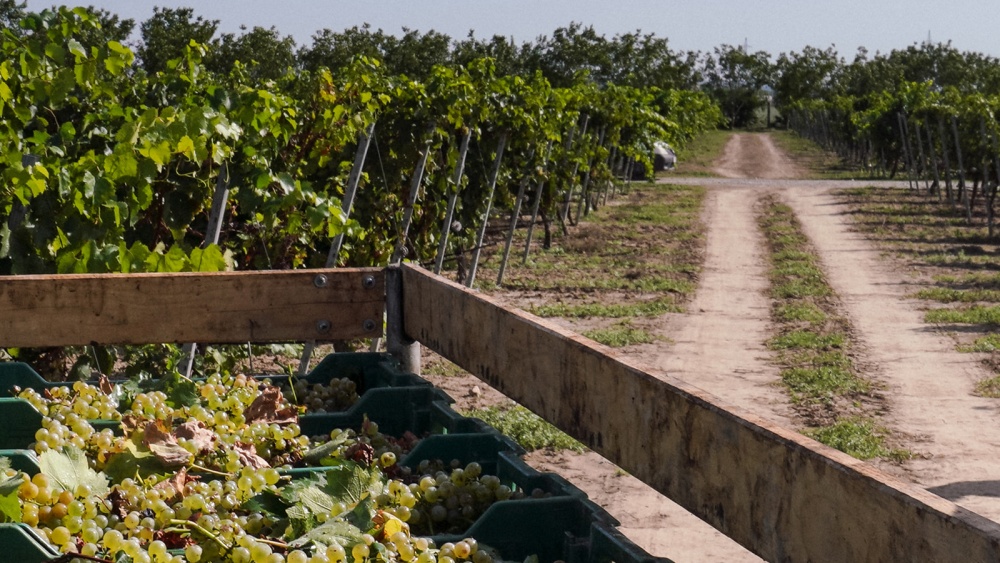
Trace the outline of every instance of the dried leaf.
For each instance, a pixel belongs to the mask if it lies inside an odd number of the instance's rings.
[[[107,376],[102,374],[98,380],[98,386],[101,391],[106,395],[112,395],[115,390],[113,385],[110,380]]]
[[[296,423],[298,419],[298,414],[296,409],[285,401],[281,392],[277,387],[270,386],[263,388],[259,396],[244,411],[245,420],[248,425],[257,422],[284,424]]]
[[[199,476],[189,475],[185,466],[172,476],[156,484],[153,488],[157,490],[166,491],[170,496],[170,500],[179,497],[183,497],[186,490],[186,485],[191,482],[200,480]]]
[[[155,420],[147,424],[144,429],[143,443],[157,458],[165,467],[175,467],[187,465],[193,458],[192,454],[179,445],[176,436],[169,430],[169,422]]]
[[[205,426],[203,422],[195,420],[191,420],[182,424],[173,431],[174,437],[186,439],[190,441],[198,448],[199,452],[204,453],[212,451],[215,446],[216,434]]]
[[[255,448],[252,444],[238,442],[233,446],[233,450],[238,454],[240,463],[246,466],[256,469],[261,469],[270,467],[269,463],[258,455]]]

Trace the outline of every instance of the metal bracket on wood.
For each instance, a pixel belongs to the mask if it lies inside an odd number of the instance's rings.
[[[407,336],[404,331],[403,314],[403,306],[404,292],[402,271],[398,266],[389,266],[386,270],[386,350],[399,361],[403,370],[415,374],[420,374],[421,364],[420,344]]]

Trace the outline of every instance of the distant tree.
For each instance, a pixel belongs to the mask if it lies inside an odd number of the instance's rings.
[[[406,75],[411,78],[422,80],[428,77],[434,65],[448,65],[451,60],[451,38],[447,35],[431,30],[425,33],[403,27],[403,37],[387,36],[383,55],[387,71],[391,73]]]
[[[26,16],[26,3],[17,3],[16,0],[0,0],[0,30],[9,29],[16,33],[20,33],[20,21]]]
[[[705,82],[703,88],[719,104],[730,127],[745,127],[753,124],[758,109],[763,107],[766,102],[761,90],[772,83],[774,74],[769,53],[762,51],[751,53],[743,47],[734,47],[730,45],[723,45],[714,49],[714,54],[705,55],[703,69]]]
[[[355,56],[365,56],[371,58],[383,59],[387,42],[390,38],[382,30],[372,31],[371,26],[367,23],[361,26],[355,26],[340,32],[335,32],[329,29],[324,29],[313,35],[311,45],[300,49],[297,56],[300,65],[308,70],[315,70],[322,67],[330,68],[334,70],[347,67]]]
[[[551,38],[542,35],[532,44],[527,46],[525,57],[527,65],[531,68],[539,69],[554,87],[568,87],[573,85],[580,73],[585,72],[596,82],[604,84],[611,80],[612,70],[612,59],[608,41],[604,36],[597,33],[592,26],[584,27],[580,23],[574,22],[567,27],[555,29]]]
[[[209,69],[227,75],[238,61],[246,65],[248,74],[256,81],[261,81],[279,78],[296,65],[294,38],[290,36],[282,37],[275,27],[268,28],[256,27],[249,31],[244,25],[239,36],[230,33],[224,34],[215,44],[215,48],[205,64]]]
[[[777,106],[786,107],[798,101],[828,99],[836,90],[844,68],[844,62],[833,47],[822,50],[807,45],[801,52],[781,53],[775,65],[775,78],[773,86],[775,91]]]
[[[471,61],[487,57],[491,58],[495,61],[497,75],[524,75],[533,72],[527,65],[524,56],[524,47],[517,46],[512,39],[497,35],[488,40],[476,38],[474,32],[470,31],[465,40],[454,42],[452,50],[452,61],[459,66],[467,66]]]
[[[166,70],[168,61],[182,56],[185,49],[192,39],[202,44],[210,43],[218,27],[218,20],[206,20],[199,16],[195,17],[192,8],[165,8],[155,7],[153,16],[140,24],[141,41],[136,53],[143,68],[150,74]]]
[[[663,89],[696,88],[698,81],[697,68],[697,55],[693,53],[682,55],[669,49],[667,38],[658,37],[652,33],[646,34],[637,31],[616,35],[608,44],[610,63],[608,81],[618,84],[639,87],[655,86]]]

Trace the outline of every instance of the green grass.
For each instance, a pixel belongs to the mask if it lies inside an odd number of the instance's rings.
[[[731,131],[720,130],[706,131],[681,148],[677,147],[678,162],[675,174],[682,175],[691,175],[712,176],[716,175],[712,172],[713,165],[722,155],[724,148],[732,133]]]
[[[776,350],[794,349],[825,350],[844,348],[846,340],[845,335],[837,333],[829,334],[818,334],[814,332],[806,330],[797,330],[772,338],[768,343],[769,347]]]
[[[864,393],[870,391],[870,384],[855,376],[848,367],[828,366],[800,368],[789,368],[781,371],[781,377],[798,399],[823,400],[831,399],[835,396],[853,393]]]
[[[576,452],[582,452],[586,449],[582,444],[522,406],[517,405],[509,408],[493,407],[469,411],[464,416],[478,418],[489,424],[505,435],[510,437],[527,450],[532,451],[544,448],[553,448],[559,450],[570,450]]]
[[[990,398],[1000,398],[1000,376],[990,378],[978,382],[975,389],[975,393],[980,396]]]
[[[963,302],[963,303],[986,302],[1000,302],[1000,291],[996,290],[982,289],[958,289],[950,288],[937,287],[920,290],[913,296],[919,299],[947,303]]]
[[[964,324],[987,325],[1000,325],[1000,306],[992,306],[990,307],[978,306],[958,309],[933,309],[925,313],[925,322],[937,324]]]
[[[531,308],[531,312],[539,316],[544,317],[584,318],[592,317],[615,318],[642,317],[653,317],[668,313],[674,313],[681,312],[681,308],[676,305],[671,298],[663,298],[645,302],[627,304],[623,303],[604,304],[596,303],[576,305],[560,304],[543,305]]]
[[[779,305],[774,314],[778,322],[786,323],[805,322],[816,324],[822,323],[827,319],[827,315],[818,307],[814,304],[805,302],[792,302]]]
[[[972,353],[988,353],[1000,351],[1000,334],[993,333],[977,339],[970,345],[963,345],[958,347],[959,352]]]
[[[825,150],[814,142],[788,130],[772,130],[770,134],[775,143],[787,152],[798,165],[808,171],[810,176],[814,178],[831,179],[849,179],[869,176],[866,172],[845,166],[836,155]]]
[[[804,431],[806,435],[828,446],[832,447],[856,458],[865,460],[882,457],[901,461],[913,457],[911,453],[904,450],[891,449],[886,446],[887,429],[878,425],[872,420],[855,417],[841,420],[832,425]]]
[[[621,347],[640,344],[645,344],[654,342],[657,339],[647,331],[633,327],[627,321],[605,329],[597,329],[584,332],[583,335],[599,343],[612,347]]]
[[[782,300],[787,299],[801,299],[811,297],[823,297],[831,295],[832,292],[825,282],[817,280],[809,280],[793,279],[773,285],[772,294],[775,298]]]

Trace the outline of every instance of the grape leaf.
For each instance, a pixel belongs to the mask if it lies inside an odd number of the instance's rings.
[[[0,482],[0,523],[20,523],[22,518],[22,513],[20,503],[18,497],[18,490],[23,480],[21,473]]]
[[[330,495],[335,502],[343,502],[349,505],[353,505],[370,496],[376,496],[382,493],[384,485],[380,477],[381,473],[376,470],[370,470],[356,463],[347,461],[340,465],[331,467],[326,474],[327,483],[323,490]]]
[[[250,498],[241,505],[240,509],[253,513],[259,513],[271,519],[277,520],[286,517],[287,506],[280,496],[271,492],[265,491]]]
[[[102,496],[107,493],[109,489],[106,475],[95,471],[89,467],[84,452],[74,446],[64,446],[61,451],[50,450],[41,454],[39,458],[39,466],[42,473],[65,490],[73,491],[80,485],[85,485],[91,488],[94,495]]]
[[[327,522],[309,531],[304,535],[290,542],[290,546],[299,547],[313,543],[325,545],[331,545],[335,543],[349,548],[363,540],[363,531],[358,527],[341,519],[334,519]]]

